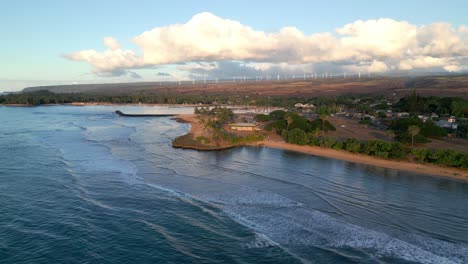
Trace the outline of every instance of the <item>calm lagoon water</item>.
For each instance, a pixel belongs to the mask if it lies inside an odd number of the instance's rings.
[[[0,263],[468,263],[468,184],[453,180],[426,176],[267,148],[240,148],[216,152],[201,152],[171,148],[171,139],[188,131],[188,125],[175,122],[169,118],[124,118],[113,114],[117,107],[104,106],[86,107],[55,106],[26,108],[0,107]],[[118,106],[125,112],[192,112],[187,108]]]

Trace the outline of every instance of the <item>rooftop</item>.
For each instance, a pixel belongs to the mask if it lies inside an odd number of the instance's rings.
[[[257,125],[253,123],[234,123],[229,125],[231,126],[246,127],[254,127]]]

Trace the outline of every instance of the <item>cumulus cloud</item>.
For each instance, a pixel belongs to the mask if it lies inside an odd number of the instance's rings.
[[[114,38],[112,37],[105,37],[104,39],[104,43],[106,47],[107,47],[111,50],[117,50],[121,49],[120,43]]]
[[[89,62],[96,74],[123,73],[127,70],[167,64],[182,64],[178,66],[178,70],[187,70],[193,73],[210,71],[225,70],[230,67],[233,72],[225,73],[234,76],[239,69],[231,66],[236,65],[244,70],[265,71],[282,68],[311,70],[332,67],[336,70],[357,70],[377,72],[431,68],[436,67],[454,71],[466,68],[464,64],[468,55],[468,29],[465,25],[455,28],[447,23],[435,23],[421,26],[386,18],[374,20],[360,20],[344,25],[333,34],[328,32],[306,35],[295,27],[287,27],[273,33],[256,30],[237,21],[221,18],[210,13],[201,13],[194,16],[186,23],[158,27],[134,37],[133,41],[139,48],[138,54],[134,50],[123,49],[117,40],[111,37],[106,37],[103,42],[108,49],[102,52],[94,50],[86,50],[70,53],[65,57],[72,60]],[[183,64],[187,62],[205,62],[200,64],[195,63]],[[237,62],[229,65],[228,60]]]

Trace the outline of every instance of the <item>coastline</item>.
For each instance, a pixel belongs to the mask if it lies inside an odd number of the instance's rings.
[[[165,106],[177,108],[180,107],[192,107],[201,106],[197,104],[169,104],[147,103],[120,103],[100,102],[96,103],[86,102],[70,102],[72,103],[68,103],[46,104],[35,105],[31,104],[6,104],[0,103],[0,106],[11,107],[27,107],[50,106]],[[208,105],[204,105],[202,106],[206,106]]]
[[[370,156],[343,151],[312,146],[304,146],[292,144],[277,140],[264,140],[253,143],[236,145],[223,146],[206,148],[194,146],[189,146],[179,145],[173,146],[177,148],[184,148],[200,150],[219,150],[228,148],[244,146],[253,147],[266,147],[291,151],[341,160],[391,169],[394,169],[434,176],[445,177],[468,182],[468,170],[438,166],[430,164],[414,163],[407,161],[388,160]],[[191,125],[188,133],[181,137],[188,136],[194,138],[198,136],[202,136],[204,131],[200,124],[196,120],[193,114],[177,115],[174,119],[179,122],[188,123]]]

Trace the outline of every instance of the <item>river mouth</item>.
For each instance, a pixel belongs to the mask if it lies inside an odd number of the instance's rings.
[[[117,262],[138,260],[144,263],[159,261],[219,263],[223,261],[255,263],[263,262],[370,263],[382,262],[399,263],[468,263],[468,213],[464,205],[468,194],[468,184],[461,182],[273,149],[245,147],[214,152],[175,149],[170,145],[173,138],[186,132],[189,126],[167,118],[120,118],[112,114],[113,107],[76,108],[58,107],[27,109],[1,109],[10,112],[11,119],[2,119],[0,143],[14,159],[3,153],[1,171],[3,196],[0,223],[3,228],[0,247],[10,263],[35,259],[20,252],[26,248],[15,244],[23,240],[16,232],[23,232],[32,241],[53,241],[42,245],[30,244],[26,246],[39,249],[52,260],[57,248],[84,246],[85,250],[76,251],[93,261],[103,258]],[[68,249],[62,259],[74,260]],[[19,117],[29,123],[15,125]],[[78,239],[79,243],[68,241],[69,236]],[[106,245],[113,245],[109,253],[105,253]],[[24,258],[13,258],[15,252]],[[12,213],[11,208],[17,208],[17,213]],[[53,229],[54,224],[64,229]]]

